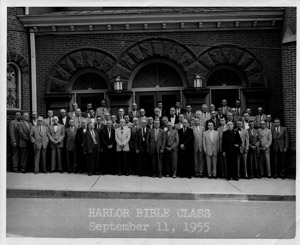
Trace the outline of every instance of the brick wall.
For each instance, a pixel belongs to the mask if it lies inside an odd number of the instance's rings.
[[[265,30],[263,31],[222,31],[200,32],[184,32],[162,33],[151,33],[111,34],[68,35],[59,35],[36,36],[37,61],[38,112],[44,116],[46,112],[45,100],[43,96],[46,91],[46,87],[45,83],[50,72],[54,65],[63,55],[72,50],[84,47],[91,47],[100,48],[118,57],[124,50],[135,42],[146,38],[160,36],[174,39],[184,44],[198,55],[208,47],[224,43],[245,46],[259,59],[262,64],[272,92],[270,99],[270,105],[272,105],[270,113],[274,115],[282,115],[283,105],[277,101],[282,101],[281,70],[281,30]]]
[[[7,8],[7,52],[16,53],[19,55],[15,57],[23,57],[16,60],[20,60],[24,57],[27,64],[26,69],[19,66],[21,69],[21,110],[29,112],[31,107],[30,88],[30,79],[29,66],[28,68],[29,62],[29,49],[28,36],[27,32],[21,23],[16,16],[16,14],[21,12],[23,8]],[[10,140],[9,135],[7,129],[7,165],[9,169],[11,160],[11,155]],[[14,119],[15,111],[7,111],[7,126],[10,121]],[[14,57],[11,61],[15,61]],[[15,63],[19,63],[17,61]]]

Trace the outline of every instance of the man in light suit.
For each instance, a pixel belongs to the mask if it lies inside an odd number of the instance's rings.
[[[46,164],[46,151],[49,140],[48,137],[49,131],[49,127],[44,125],[44,122],[43,117],[39,116],[37,120],[38,120],[38,122],[37,126],[33,126],[31,129],[30,134],[32,144],[33,142],[33,146],[35,157],[35,163],[34,172],[36,175],[39,171],[39,167],[40,155],[42,155],[42,164],[41,166],[42,172],[47,173]]]
[[[50,173],[51,173],[56,170],[56,166],[57,164],[58,171],[63,174],[62,163],[62,156],[61,152],[64,145],[65,131],[64,126],[60,124],[58,124],[58,117],[54,115],[53,119],[53,123],[49,128],[49,132],[48,136],[50,141],[51,153],[51,159],[52,161]]]
[[[208,120],[206,120],[206,125],[205,129],[208,130],[208,124],[209,122],[213,122],[214,126],[214,130],[218,130],[217,129],[219,126],[220,125],[219,120],[216,116],[216,111],[211,111],[210,114],[211,118]]]
[[[220,118],[220,125],[217,129],[219,136],[219,154],[218,159],[219,165],[217,162],[217,166],[219,166],[220,172],[219,176],[220,175],[223,178],[225,178],[226,174],[226,160],[224,156],[223,155],[222,142],[223,134],[227,129],[227,127],[226,122],[224,117],[222,118]]]
[[[272,143],[272,135],[271,130],[267,129],[266,127],[266,123],[265,121],[261,121],[260,123],[260,127],[261,127],[258,132],[258,136],[260,143],[260,160],[259,158],[261,176],[263,176],[265,172],[264,170],[266,170],[266,174],[268,178],[271,178],[270,158],[270,147]]]
[[[222,112],[224,115],[228,115],[226,114],[231,111],[231,107],[227,106],[227,101],[228,100],[224,99],[222,101]]]
[[[20,146],[19,144],[20,138],[18,130],[18,126],[21,122],[21,114],[20,112],[16,112],[15,117],[15,119],[10,122],[9,125],[9,133],[11,141],[12,151],[13,151],[12,156],[12,165],[13,171],[18,173],[19,172],[20,158]]]
[[[202,104],[202,110],[201,108],[202,113],[201,117],[206,121],[210,120],[211,116],[210,112],[208,112],[208,106],[206,104]]]
[[[255,124],[257,129],[260,125],[261,121],[265,121],[267,118],[266,114],[264,114],[263,109],[262,107],[258,107],[258,115],[255,116]]]
[[[68,112],[68,115],[70,118],[74,118],[76,115],[76,111],[78,107],[78,105],[75,101],[72,105],[72,111]]]
[[[275,125],[272,131],[273,147],[274,162],[273,169],[273,178],[277,178],[278,173],[283,180],[286,176],[286,171],[285,156],[289,145],[288,136],[288,132],[286,128],[287,127],[282,127],[280,124],[280,120],[279,118],[275,118],[274,123]]]
[[[240,151],[238,151],[237,156],[237,161],[238,173],[239,177],[241,176],[240,172],[241,160],[244,174],[244,178],[249,179],[247,169],[247,155],[249,148],[249,138],[248,131],[242,128],[242,121],[238,121],[237,124],[237,131],[239,132],[240,136],[242,142],[240,146]]]
[[[183,114],[185,119],[189,122],[187,123],[190,123],[194,117],[194,113],[192,113],[192,106],[189,104],[187,104],[186,107],[186,112]]]
[[[53,111],[52,110],[48,110],[47,115],[49,116],[45,119],[44,120],[45,126],[51,126],[53,123]]]
[[[136,133],[135,146],[137,156],[138,164],[138,174],[139,176],[143,176],[145,174],[149,175],[151,171],[150,157],[148,152],[147,151],[147,137],[150,131],[150,130],[147,126],[147,120],[143,119],[141,121],[141,126],[137,131]]]
[[[76,109],[76,114],[74,118],[75,125],[77,128],[81,128],[82,126],[82,121],[85,120],[86,120],[88,124],[89,122],[89,118],[85,118],[81,116],[81,109],[79,108]]]
[[[173,126],[171,122],[168,122],[167,125],[167,130],[165,133],[166,142],[165,145],[165,152],[167,168],[167,177],[171,176],[174,178],[176,178],[177,170],[177,154],[178,150],[179,138],[177,130],[173,129]]]
[[[90,122],[89,121],[88,128],[85,134],[83,134],[83,150],[85,155],[86,153],[87,161],[87,170],[88,176],[90,176],[94,173],[95,165],[96,164],[97,164],[97,153],[100,152],[100,142],[99,135],[95,129],[94,128],[94,123]],[[96,169],[100,167],[96,166]]]
[[[214,126],[213,122],[209,122],[208,125],[208,130],[203,133],[203,146],[204,152],[206,156],[207,168],[208,174],[208,178],[211,179],[212,177],[216,179],[217,177],[217,158],[219,150],[219,137],[218,132],[214,130]]]
[[[18,125],[18,130],[20,138],[19,142],[21,158],[21,171],[22,173],[26,173],[28,158],[29,154],[29,150],[31,146],[30,133],[32,126],[32,125],[29,121],[29,114],[26,112],[24,112],[23,115],[23,121],[21,121]]]
[[[104,118],[104,116],[106,112],[110,113],[111,111],[111,109],[107,107],[107,102],[104,98],[101,102],[101,107],[98,107],[96,110],[96,112],[95,117],[100,116],[102,117],[100,118]]]
[[[152,177],[156,177],[157,175],[160,179],[162,176],[162,156],[164,152],[165,144],[165,135],[163,130],[159,128],[160,126],[160,121],[156,119],[155,121],[154,119],[154,127],[150,132],[147,137],[147,148],[149,153],[150,153],[152,160]]]
[[[242,128],[246,130],[249,129],[249,124],[250,118],[249,113],[245,112],[243,115],[242,120],[241,118],[242,124]]]
[[[203,146],[203,133],[205,130],[205,128],[204,127],[200,125],[200,121],[199,118],[194,118],[195,126],[192,127],[194,136],[194,167],[195,177],[199,177],[202,178],[204,173],[204,165]]]
[[[71,173],[72,171],[75,173],[77,173],[77,160],[76,141],[77,127],[75,127],[75,124],[74,119],[71,118],[69,121],[69,127],[67,127],[65,131],[66,145],[66,151],[67,169],[68,173]],[[72,162],[71,160],[72,158]]]
[[[195,118],[198,118],[200,123],[200,126],[203,126],[205,129],[206,125],[206,122],[204,118],[203,116],[202,118],[202,111],[201,110],[197,110],[195,113]]]
[[[132,110],[128,113],[130,120],[130,122],[133,122],[133,119],[134,117],[139,118],[140,116],[140,111],[137,110],[137,105],[136,103],[132,103],[132,108],[131,106]]]
[[[258,137],[258,130],[254,128],[254,121],[250,119],[249,124],[248,132],[249,138],[249,145],[248,158],[249,172],[250,178],[253,178],[254,176],[260,179],[261,178],[260,169],[258,164],[259,156],[259,147],[260,143]]]
[[[117,155],[118,173],[119,177],[122,173],[127,175],[125,176],[129,176],[129,161],[128,163],[130,151],[129,143],[131,135],[131,130],[126,126],[125,125],[125,120],[121,118],[120,123],[120,127],[115,130],[116,147]]]
[[[179,167],[180,175],[181,177],[185,177],[192,178],[193,172],[194,174],[193,161],[193,146],[194,138],[193,131],[192,129],[188,127],[188,122],[185,118],[183,121],[183,128],[178,130],[179,138],[179,153],[178,151],[179,159]]]

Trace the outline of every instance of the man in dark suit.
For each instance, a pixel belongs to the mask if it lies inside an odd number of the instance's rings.
[[[266,127],[272,131],[274,129],[275,125],[276,124],[272,121],[272,117],[269,113],[266,118]]]
[[[76,137],[77,161],[77,167],[79,172],[81,173],[85,171],[86,169],[86,154],[84,154],[83,149],[83,137],[85,134],[87,130],[87,121],[85,118],[82,122],[82,127],[77,129]]]
[[[238,131],[234,130],[233,127],[233,122],[229,121],[227,124],[228,129],[224,132],[223,131],[222,144],[223,156],[226,157],[226,179],[228,180],[233,179],[237,181],[239,180],[238,173],[237,158],[237,154],[240,149],[240,146],[242,142],[239,134]]]
[[[38,122],[37,126],[33,126],[31,129],[30,134],[31,142],[33,143],[33,147],[35,156],[35,163],[34,172],[36,175],[39,171],[40,154],[41,156],[42,154],[42,171],[43,173],[47,173],[46,162],[46,151],[49,140],[48,137],[49,131],[49,127],[44,125],[44,122],[43,117],[39,116],[37,120],[38,120]]]
[[[132,125],[130,125],[131,135],[129,143],[130,149],[130,172],[134,174],[138,173],[137,172],[137,156],[135,147],[136,133],[139,127],[138,122],[138,118],[134,116]]]
[[[24,112],[23,115],[23,121],[21,121],[18,125],[18,131],[20,138],[19,142],[21,159],[21,171],[22,173],[26,173],[27,167],[28,158],[29,154],[29,150],[32,145],[31,142],[30,137],[30,133],[32,126],[32,125],[29,121],[29,114],[26,112]]]
[[[231,107],[227,106],[227,101],[228,100],[224,99],[222,101],[222,112],[224,115],[228,115],[226,114],[231,111]]]
[[[173,129],[173,126],[171,122],[168,122],[167,125],[167,130],[165,133],[166,142],[165,147],[165,152],[167,168],[167,177],[169,176],[173,176],[171,177],[176,178],[177,172],[177,156],[179,140],[179,136],[177,130]]]
[[[125,112],[123,108],[120,108],[118,111],[118,115],[116,121],[119,125],[120,124],[120,120],[125,118],[124,117]]]
[[[88,103],[87,106],[86,111],[82,112],[82,116],[86,118],[91,118],[91,114],[90,111],[93,110],[92,105],[92,103]]]
[[[152,162],[152,177],[156,177],[157,175],[160,179],[162,176],[162,156],[164,152],[165,144],[165,135],[163,130],[159,128],[160,124],[159,120],[154,120],[154,129],[151,130],[147,137],[147,148],[150,154],[151,154]]]
[[[115,133],[115,129],[112,128],[112,121],[108,120],[106,124],[106,128],[100,131],[100,141],[101,147],[103,150],[102,173],[103,175],[107,173],[112,174],[116,174],[117,171],[115,163],[116,162],[115,153],[116,146]]]
[[[66,151],[67,169],[68,173],[71,173],[72,171],[75,173],[77,173],[77,159],[76,136],[78,128],[74,126],[76,125],[75,124],[74,119],[71,118],[69,121],[69,126],[65,131]],[[71,160],[72,158],[72,162]]]
[[[38,116],[37,112],[32,112],[31,118],[30,123],[31,121],[32,126],[37,126],[37,120]]]
[[[287,127],[282,127],[280,124],[280,119],[276,118],[275,118],[274,122],[275,126],[272,131],[273,149],[274,162],[273,167],[273,178],[277,178],[278,173],[283,180],[286,176],[286,167],[285,156],[289,145],[288,136],[288,132],[286,128]]]
[[[138,118],[140,117],[140,113],[137,109],[137,105],[136,103],[132,103],[132,108],[131,106],[132,110],[128,113],[130,120],[130,122],[133,122],[133,118],[135,117]]]
[[[86,132],[83,136],[83,150],[87,157],[87,168],[88,176],[91,176],[94,172],[95,164],[97,160],[97,158],[96,160],[97,152],[100,152],[100,143],[99,136],[98,132],[94,129],[94,125],[93,123],[89,123],[88,126],[88,128]]]
[[[60,115],[58,123],[62,125],[66,128],[67,128],[71,125],[69,125],[69,120],[71,119],[68,115],[67,117],[66,111],[65,109],[61,109],[60,111]]]
[[[192,106],[189,104],[187,104],[186,107],[186,112],[183,114],[185,119],[189,122],[187,123],[190,123],[194,117],[195,116],[193,112],[192,114]]]
[[[21,122],[21,114],[20,112],[16,112],[15,117],[15,119],[10,122],[9,125],[9,133],[11,141],[12,151],[12,167],[14,172],[19,172],[20,156],[20,147],[19,142],[20,138],[18,130],[18,126]]]
[[[227,115],[223,114],[223,110],[222,107],[218,107],[217,113],[216,117],[220,120],[222,118],[226,118],[226,116]]]
[[[175,113],[178,118],[180,114],[183,114],[187,111],[183,108],[181,108],[181,103],[178,99],[178,101],[176,101],[175,108]]]
[[[258,115],[255,116],[255,122],[256,128],[259,128],[260,126],[261,121],[265,121],[267,117],[265,113],[264,115],[264,111],[262,107],[258,107]]]
[[[116,119],[117,121],[116,115],[111,115],[112,127],[114,129],[118,128],[120,126],[117,122]]]
[[[226,160],[224,156],[223,155],[222,144],[223,134],[228,128],[225,121],[225,119],[224,117],[220,119],[220,125],[217,130],[219,134],[219,153],[217,166],[219,166],[220,172],[219,170],[221,178],[225,178],[226,174]]]
[[[241,107],[241,100],[239,99],[237,99],[235,103],[235,107],[234,107],[236,111],[236,115],[238,116],[242,116],[244,112],[245,109]]]
[[[208,123],[211,122],[213,123],[214,129],[214,130],[218,130],[216,129],[220,126],[220,122],[219,120],[216,116],[216,111],[211,111],[210,113],[211,117],[210,119],[206,121],[206,130],[208,130]]]
[[[230,112],[228,112],[226,116],[227,118],[227,124],[229,121],[233,123],[234,129],[237,127],[237,121],[233,119],[233,114]]]
[[[100,133],[100,131],[104,129],[104,128],[107,126],[103,124],[102,121],[101,116],[97,116],[95,125],[94,126],[95,130],[99,131],[97,132]]]
[[[159,120],[161,125],[162,121],[162,116],[160,116],[161,112],[161,110],[157,107],[155,108],[154,109],[154,113],[153,120],[156,121],[154,120]]]
[[[256,177],[260,179],[261,178],[260,169],[258,164],[259,154],[259,145],[260,143],[258,137],[258,130],[254,128],[254,122],[255,121],[251,120],[249,122],[249,128],[247,129],[249,137],[249,144],[248,159],[249,173],[249,177],[252,178],[255,176]]]
[[[150,157],[148,152],[147,151],[147,137],[150,131],[150,129],[146,127],[147,125],[147,121],[143,119],[142,119],[141,123],[141,127],[137,130],[135,138],[135,148],[137,156],[138,166],[137,171],[138,169],[138,174],[139,176],[143,176],[145,174],[149,175],[151,171]]]
[[[64,126],[60,124],[58,124],[58,117],[54,115],[53,119],[53,123],[49,128],[49,132],[48,136],[50,141],[51,153],[51,168],[50,173],[51,173],[56,170],[56,166],[57,164],[58,171],[63,174],[62,163],[62,149],[64,145],[65,131]]]
[[[193,142],[194,140],[193,129],[189,128],[188,125],[188,120],[184,118],[183,123],[183,128],[182,128],[178,130],[179,140],[179,149],[178,153],[179,159],[179,168],[180,176],[182,177],[186,176],[189,178],[191,178],[194,172],[193,163],[193,155],[194,157],[193,150]]]
[[[171,106],[170,111],[168,118],[168,121],[170,121],[172,125],[172,127],[174,127],[176,123],[177,124],[179,121],[179,115],[177,116],[175,112],[175,108],[173,106],[172,108]]]
[[[163,110],[163,105],[162,101],[158,101],[157,104],[157,108],[159,108],[160,112],[159,116],[162,117],[167,115],[167,112],[164,108]]]

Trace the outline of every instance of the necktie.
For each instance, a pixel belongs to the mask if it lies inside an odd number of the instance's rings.
[[[42,126],[40,126],[40,132],[42,132]]]
[[[184,134],[186,129],[184,128],[183,128],[183,132]]]
[[[111,129],[109,127],[108,130],[109,138],[111,138]]]
[[[204,113],[204,118],[206,118],[206,113]]]
[[[73,127],[71,127],[71,132],[73,132]]]
[[[155,129],[155,141],[157,141],[158,129]]]

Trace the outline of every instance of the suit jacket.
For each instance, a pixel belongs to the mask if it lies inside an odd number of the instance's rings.
[[[185,151],[189,151],[192,152],[194,148],[193,147],[193,143],[194,139],[193,130],[191,128],[187,127],[185,131],[186,132],[183,132],[183,128],[178,130],[179,138],[179,145],[184,144],[185,148]]]
[[[230,113],[232,108],[228,106],[223,107],[222,105],[223,114],[225,114],[226,115],[229,111]]]
[[[153,129],[154,128],[154,124],[150,125],[148,124],[146,127],[150,129]]]
[[[225,124],[223,128],[223,126],[219,126],[217,129],[219,137],[219,150],[220,152],[224,151],[222,149],[222,142],[223,134],[227,129],[227,125]]]
[[[50,144],[51,148],[63,148],[64,144],[65,130],[63,125],[59,124],[58,123],[56,133],[54,130],[54,125],[49,126],[49,130],[50,128],[48,135],[51,145]],[[54,144],[54,141],[58,141],[60,143],[58,144]]]
[[[83,151],[89,154],[95,153],[94,145],[95,147],[94,141],[92,135],[89,128],[86,132],[87,133],[83,134],[83,141],[82,145],[83,147]],[[99,133],[98,135],[97,130],[93,129],[95,137],[95,139],[97,143],[97,152],[100,152],[100,146]]]
[[[76,143],[77,149],[82,149],[83,143],[83,138],[86,133],[88,129],[86,127],[86,131],[84,133],[84,129],[81,127],[82,128],[77,128],[76,139]]]
[[[237,113],[235,113],[239,116],[242,116],[245,110],[245,108],[239,107],[241,108],[233,107],[236,109]],[[239,109],[239,110],[238,111],[238,109]]]
[[[28,128],[24,120],[22,120],[18,125],[18,133],[20,138],[19,139],[19,146],[22,147],[30,147],[31,145],[30,130],[31,132],[32,124],[30,122],[26,122],[28,123]]]
[[[249,136],[248,131],[242,128],[241,131],[238,130],[239,133],[241,138],[242,144],[240,146],[240,152],[242,153],[246,153],[244,152],[248,151],[249,147]]]
[[[194,113],[190,112],[192,113],[189,114],[188,115],[186,111],[183,115],[184,115],[184,118],[188,120],[188,123],[190,123],[194,117],[195,116]]]
[[[50,118],[48,117],[44,119],[45,126],[49,126],[51,122],[51,126],[53,124],[53,120],[52,122],[53,117]]]
[[[45,149],[47,149],[47,146],[49,141],[48,137],[49,131],[49,127],[44,125],[42,125],[42,131],[40,131],[40,126],[34,126],[31,128],[30,135],[33,146],[34,152],[36,152],[36,150]]]
[[[173,127],[174,125],[175,127],[175,123],[176,124],[179,122],[179,118],[176,114],[174,115],[175,119]],[[171,121],[171,117],[169,114],[168,119],[168,121],[173,122]]]
[[[145,126],[146,130],[146,132],[143,136],[142,132],[142,128],[139,128],[136,133],[135,142],[135,149],[141,151],[139,152],[144,153],[147,149],[147,137],[150,131],[150,129],[146,127]]]
[[[76,116],[76,115],[75,111],[72,111],[68,112],[67,116],[68,114],[68,117],[73,118]]]
[[[253,132],[252,134],[250,129],[251,128],[247,129],[249,137],[249,146],[253,146],[251,147],[255,146],[256,149],[255,150],[257,153],[259,150],[259,146],[260,144],[258,136],[258,129],[253,128]]]
[[[101,116],[102,120],[103,119],[106,112],[110,113],[111,111],[111,109],[107,107],[105,109],[103,107],[99,107],[96,109],[95,118],[97,118],[97,116]],[[104,109],[104,111],[102,110]]]
[[[166,139],[165,138],[165,134],[163,130],[162,129],[158,129],[157,140],[155,140],[155,128],[153,128],[149,133],[147,136],[147,148],[151,154],[155,153],[155,152],[159,153],[161,151],[159,150],[164,150],[165,146]]]
[[[202,126],[199,126],[199,132],[196,126],[193,126],[192,129],[193,129],[194,139],[194,150],[195,152],[199,150],[201,152],[203,152],[203,134],[205,130],[206,129]]]
[[[62,125],[64,125],[64,126],[66,128],[70,127],[69,122],[70,119],[72,119],[68,116],[66,116],[66,119],[65,124],[63,122],[63,121],[62,117],[59,117],[59,119],[58,123]]]
[[[261,119],[260,121],[260,115],[256,115],[254,121],[255,121],[255,125],[256,127],[260,127],[260,123]],[[262,120],[266,120],[267,117],[266,114],[262,114]]]
[[[165,147],[170,147],[175,151],[179,150],[178,149],[179,140],[179,136],[177,130],[173,129],[171,129],[170,132],[168,131],[165,132],[165,136],[166,140]]]
[[[101,123],[100,126],[100,128],[96,128],[98,127],[97,123],[94,124],[94,129],[97,130],[98,134],[103,130],[107,128],[105,124]]]
[[[19,125],[21,121],[19,122],[15,119],[16,120],[12,120],[9,124],[9,132],[12,145],[14,143],[16,143],[18,147],[19,144],[20,138],[20,137],[18,129],[18,125]]]
[[[279,126],[280,131],[279,134],[277,132],[275,126],[272,130],[273,149],[274,152],[282,152],[285,150],[283,149],[288,149],[289,144],[288,137],[288,133],[286,127]]]
[[[129,127],[124,126],[122,131],[121,127],[117,128],[115,131],[115,137],[117,145],[116,146],[116,151],[122,151],[121,147],[119,146],[123,144],[124,146],[123,151],[130,151],[129,143],[131,136],[131,131]]]
[[[119,127],[121,127],[119,126],[121,125],[116,122],[112,124],[112,128],[115,129]]]
[[[66,128],[65,132],[65,136],[66,150],[69,151],[75,151],[76,149],[76,137],[78,128],[76,127],[74,127],[73,132],[71,131],[70,127],[68,128]]]
[[[207,121],[211,119],[211,115],[210,112],[206,112],[206,117],[205,117],[203,112],[202,111],[201,118],[205,121]]]
[[[74,119],[75,125],[75,126],[79,128],[82,127],[82,121],[85,120],[86,120],[88,125],[89,119],[87,119],[81,116],[79,117],[76,116],[72,119]]]
[[[272,143],[272,135],[271,130],[270,130],[266,128],[263,130],[260,128],[258,131],[258,136],[260,143],[260,147],[265,147],[267,152],[268,150],[269,152],[269,149]]]
[[[131,122],[133,122],[133,118],[135,117],[139,118],[140,117],[140,113],[137,109],[136,111],[136,116],[133,115],[133,111],[130,111],[128,115],[129,115],[130,121]]]
[[[274,130],[275,124],[274,122],[266,122],[266,128],[270,129],[272,132],[273,128]]]
[[[131,132],[130,143],[129,141],[130,147],[131,149],[135,149],[135,143],[136,137],[136,133],[139,128],[140,127],[135,127],[133,124],[130,128]]]
[[[222,151],[226,153],[227,154],[231,154],[236,151],[240,149],[239,148],[242,143],[240,136],[238,132],[239,131],[234,130],[230,131],[231,130],[227,130],[223,132],[222,143]],[[234,145],[238,145],[238,148],[234,146]]]
[[[111,128],[111,134],[109,138],[109,135],[108,128],[106,127],[105,129],[101,130],[99,136],[100,134],[100,140],[101,146],[104,150],[108,150],[108,146],[111,145],[113,146],[112,150],[115,150],[116,146],[115,133],[115,129]]]
[[[37,126],[37,118],[35,121],[32,119],[30,119],[30,124],[31,122],[32,126]]]
[[[143,118],[141,117],[138,118],[138,124],[141,125],[141,122],[143,119],[147,121],[147,125],[148,123],[148,117],[144,116]]]
[[[217,156],[219,149],[219,136],[217,131],[213,130],[212,129],[213,139],[211,139],[210,134],[210,133],[208,130],[203,133],[203,148],[206,155],[207,156]]]
[[[175,113],[178,117],[180,115],[178,114],[183,114],[187,111],[183,108],[178,108],[181,110],[179,111],[181,112],[177,113],[177,108],[175,108]]]

